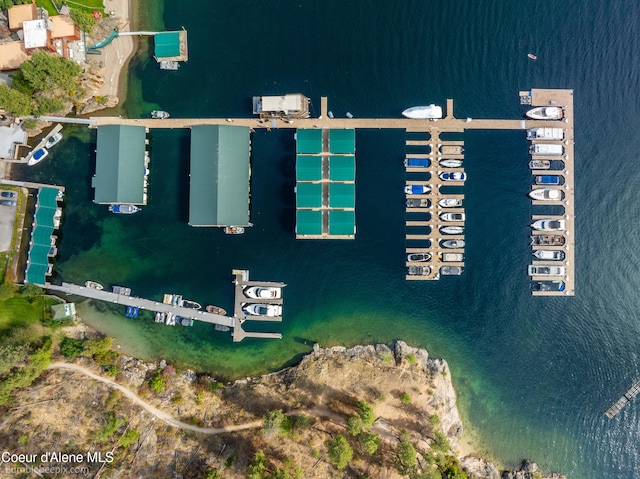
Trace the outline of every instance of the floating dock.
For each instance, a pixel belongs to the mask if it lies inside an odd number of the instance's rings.
[[[632,386],[624,395],[605,412],[606,416],[611,419],[616,415],[633,399],[640,393],[640,381]]]

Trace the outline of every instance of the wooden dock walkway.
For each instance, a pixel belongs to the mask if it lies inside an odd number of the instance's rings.
[[[633,399],[640,393],[640,381],[632,386],[624,395],[605,412],[606,416],[611,419],[616,415]]]

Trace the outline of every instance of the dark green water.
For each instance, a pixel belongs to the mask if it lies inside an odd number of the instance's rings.
[[[640,478],[640,402],[631,403],[615,420],[607,420],[602,412],[640,377],[638,353],[640,236],[637,192],[640,111],[636,99],[639,83],[638,53],[640,8],[636,2],[564,2],[310,1],[191,1],[187,10],[182,2],[166,2],[163,15],[143,16],[142,28],[188,29],[191,60],[177,72],[161,72],[147,54],[133,62],[126,110],[130,116],[145,115],[157,106],[177,117],[250,116],[252,95],[301,92],[311,97],[318,115],[320,95],[328,95],[330,109],[340,117],[347,111],[361,117],[395,117],[408,106],[454,98],[456,117],[518,118],[524,113],[516,94],[531,87],[574,88],[576,118],[576,296],[572,298],[531,298],[525,268],[530,259],[528,218],[535,212],[526,196],[531,180],[523,132],[465,132],[467,238],[465,275],[428,283],[404,281],[403,133],[399,131],[357,131],[357,239],[353,241],[295,241],[294,236],[294,144],[291,132],[256,132],[252,148],[252,229],[241,238],[187,226],[189,137],[186,131],[158,131],[150,134],[152,154],[150,204],[134,217],[117,218],[91,203],[95,134],[79,128],[39,169],[25,173],[38,180],[65,184],[68,190],[57,278],[78,283],[90,278],[106,284],[127,284],[137,295],[160,298],[164,292],[177,292],[202,303],[232,307],[231,268],[250,268],[252,278],[286,282],[284,322],[271,328],[285,334],[282,341],[231,343],[229,337],[206,326],[171,329],[148,320],[132,321],[121,316],[82,311],[89,322],[115,337],[125,349],[143,357],[158,357],[230,378],[276,369],[296,360],[315,340],[325,345],[406,340],[450,361],[466,425],[496,459],[513,464],[525,456],[573,478]],[[160,3],[144,0],[140,8],[151,11]],[[539,56],[535,63],[527,59],[528,51]]]

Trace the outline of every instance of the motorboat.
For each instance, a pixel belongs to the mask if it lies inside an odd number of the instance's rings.
[[[282,288],[276,287],[266,287],[255,286],[247,288],[243,291],[245,296],[255,299],[277,299],[281,298]]]
[[[261,316],[272,317],[277,317],[282,315],[282,306],[273,304],[246,304],[243,308],[243,312],[249,315]]]
[[[45,144],[45,148],[49,149],[58,143],[62,140],[63,136],[60,132],[57,132],[48,139]]]
[[[407,185],[405,188],[405,193],[408,194],[427,194],[431,192],[431,187],[428,185]]]
[[[193,326],[194,322],[195,321],[191,318],[180,318],[180,324],[183,326],[189,327]]]
[[[466,179],[466,173],[462,172],[441,172],[439,175],[440,179],[444,181],[465,181]]]
[[[408,198],[406,201],[406,206],[410,208],[430,208],[431,206],[431,202],[429,199],[425,198]]]
[[[408,269],[408,275],[413,276],[428,276],[431,272],[431,267],[427,266],[409,266]]]
[[[533,283],[532,288],[535,291],[565,291],[565,282],[558,280],[553,280],[551,281],[538,281]]]
[[[444,198],[438,201],[439,206],[445,208],[458,207],[462,206],[463,199],[453,198]]]
[[[160,312],[156,312],[154,317],[154,321],[157,323],[164,323],[165,318],[164,313]]]
[[[553,106],[537,107],[529,110],[525,114],[528,118],[542,120],[555,120],[563,118],[563,112],[562,108]]]
[[[443,262],[462,262],[464,259],[464,255],[461,253],[440,253],[439,255],[439,259]]]
[[[560,183],[560,176],[556,175],[539,175],[535,177],[536,184],[543,185],[559,185]]]
[[[109,211],[115,214],[133,214],[141,211],[141,208],[134,205],[126,204],[113,204],[109,206]]]
[[[438,151],[443,155],[460,155],[464,152],[464,148],[462,146],[458,145],[450,145],[446,144],[448,145],[438,145]]]
[[[464,233],[464,227],[460,226],[443,226],[439,228],[439,231],[444,234],[451,235],[459,235]]]
[[[532,253],[534,257],[538,258],[540,260],[544,260],[563,261],[565,258],[565,253],[560,250],[537,250]]]
[[[198,303],[197,302],[185,299],[182,299],[179,304],[179,306],[192,309],[196,309],[198,310],[202,308],[202,306]]]
[[[528,272],[529,276],[565,276],[565,267],[561,266],[534,265],[533,265],[528,265]]]
[[[531,224],[532,228],[539,231],[564,231],[566,224],[564,220],[546,219],[548,220],[538,220]]]
[[[465,244],[465,240],[457,240],[451,239],[453,240],[446,240],[441,242],[441,247],[446,248],[453,249],[464,248]]]
[[[243,234],[245,231],[244,227],[236,226],[228,226],[224,228],[224,233],[228,235],[236,235]]]
[[[563,246],[565,243],[565,237],[561,235],[547,235],[542,234],[538,235],[534,235],[530,236],[531,242],[531,246]]]
[[[170,117],[169,113],[165,111],[157,110],[153,110],[151,113],[151,118],[154,119],[166,119]]]
[[[529,147],[529,153],[533,155],[554,156],[561,156],[564,152],[563,146],[558,144],[534,144]]]
[[[425,168],[430,166],[430,160],[426,158],[406,158],[404,161],[404,166],[407,167],[425,167]]]
[[[220,307],[213,305],[209,305],[204,309],[211,314],[226,315],[226,310]]]
[[[425,106],[417,106],[409,108],[403,111],[402,114],[404,117],[412,119],[438,119],[442,118],[442,107],[433,104]]]
[[[562,200],[563,196],[563,191],[558,189],[552,188],[539,188],[531,191],[528,195],[531,199],[542,201],[558,201]]]
[[[549,169],[552,163],[548,160],[531,160],[529,163],[529,168],[533,170],[542,169]]]
[[[441,275],[461,275],[462,273],[462,267],[456,266],[441,266],[440,271]]]
[[[31,158],[28,160],[27,165],[30,166],[34,166],[39,163],[43,160],[48,156],[48,150],[45,148],[40,148],[33,153]]]
[[[533,60],[537,60],[537,56],[531,53],[528,53],[527,55],[529,59]]]
[[[432,257],[430,253],[412,253],[407,255],[407,262],[426,262],[430,261]]]
[[[458,168],[462,167],[463,163],[463,160],[455,159],[443,159],[439,161],[440,166],[446,167],[449,168]]]
[[[105,288],[99,283],[94,281],[90,281],[90,280],[85,282],[85,287],[94,289],[98,290],[102,290]]]
[[[446,213],[441,213],[439,216],[442,221],[452,222],[457,221],[464,221],[465,219],[465,215],[464,213],[444,212]]]
[[[563,140],[564,136],[564,132],[562,128],[534,128],[526,130],[526,139],[529,140],[554,140],[556,141]]]

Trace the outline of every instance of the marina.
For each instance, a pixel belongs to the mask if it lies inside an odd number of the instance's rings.
[[[219,313],[225,312],[221,309],[216,313],[193,308],[197,303],[185,300],[180,295],[166,294],[163,302],[131,296],[131,289],[114,285],[113,291],[108,291],[95,287],[98,283],[88,281],[89,286],[82,286],[64,282],[60,285],[46,285],[48,290],[68,295],[74,295],[97,300],[119,304],[126,306],[126,316],[132,318],[137,317],[139,308],[155,312],[155,322],[170,325],[178,324],[176,318],[180,318],[180,325],[189,326],[193,323],[189,320],[205,322],[213,325],[217,331],[232,331],[233,342],[239,342],[246,338],[275,339],[281,339],[282,335],[278,333],[245,331],[242,326],[246,321],[282,321],[282,316],[272,317],[245,314],[242,306],[256,302],[277,305],[282,310],[283,298],[254,300],[245,296],[244,289],[253,286],[284,288],[284,283],[249,281],[249,270],[233,270],[236,297],[234,314],[233,318]]]

